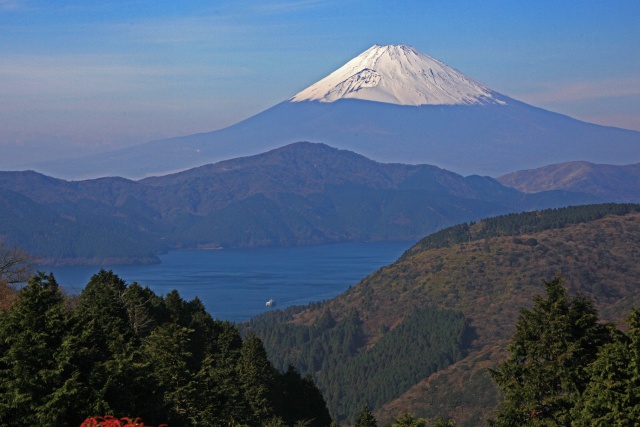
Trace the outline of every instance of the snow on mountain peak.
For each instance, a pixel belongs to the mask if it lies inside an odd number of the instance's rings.
[[[465,76],[453,68],[406,45],[389,45],[383,46],[375,45],[344,65],[328,76],[290,98],[290,102],[314,101],[331,102],[341,99],[348,98],[403,105],[460,105],[504,103],[491,89]]]

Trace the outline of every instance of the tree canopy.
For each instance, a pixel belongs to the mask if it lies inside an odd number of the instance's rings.
[[[533,309],[522,311],[509,347],[509,358],[492,371],[492,376],[502,391],[504,399],[490,424],[497,426],[621,426],[634,425],[640,418],[640,308],[633,310],[629,319],[630,330],[627,334],[617,330],[612,325],[600,323],[592,300],[580,295],[570,298],[563,286],[562,279],[557,278],[545,283],[546,297],[535,296]]]
[[[331,419],[319,391],[309,378],[302,378],[295,370],[279,373],[269,362],[261,342],[255,335],[242,340],[236,327],[229,323],[212,319],[199,300],[184,301],[176,291],[162,297],[137,284],[128,285],[112,272],[104,270],[93,276],[83,291],[73,302],[64,296],[53,275],[39,274],[20,290],[16,302],[8,309],[0,312],[0,425],[25,426],[56,426],[79,425],[87,418],[109,414],[118,417],[140,417],[147,423],[187,426],[206,425],[261,425],[269,422],[281,425],[293,425],[303,421],[312,427],[330,425]],[[290,410],[294,399],[308,404]]]

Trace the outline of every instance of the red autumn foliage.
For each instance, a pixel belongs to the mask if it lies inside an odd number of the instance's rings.
[[[88,418],[82,423],[80,427],[152,427],[150,426],[145,426],[139,417],[132,420],[131,418],[125,417],[118,419],[111,415],[106,415],[103,417],[92,417]],[[157,427],[169,427],[165,424],[162,424]]]

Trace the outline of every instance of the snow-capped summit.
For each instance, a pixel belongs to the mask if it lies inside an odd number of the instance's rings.
[[[333,102],[341,99],[348,98],[402,105],[461,105],[506,103],[500,95],[483,85],[467,77],[449,66],[406,45],[389,45],[383,46],[375,45],[344,65],[328,76],[290,98],[290,102],[314,101]]]

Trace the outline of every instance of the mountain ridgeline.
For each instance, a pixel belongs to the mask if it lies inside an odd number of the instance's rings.
[[[504,185],[526,193],[534,193],[552,190],[560,190],[584,193],[595,195],[605,195],[610,201],[640,203],[640,164],[619,165],[596,164],[580,161],[545,166],[537,169],[518,171],[499,177],[498,181]]]
[[[175,174],[134,181],[121,178],[105,178],[81,181],[66,181],[31,172],[0,172],[0,235],[7,244],[19,245],[47,262],[98,264],[104,263],[157,262],[157,254],[174,249],[305,245],[349,241],[413,240],[450,225],[509,212],[599,202],[602,198],[584,194],[560,191],[526,194],[504,186],[492,178],[476,176],[464,177],[433,166],[377,163],[353,152],[332,148],[322,144],[296,143],[261,155],[235,159],[201,167]]]
[[[571,293],[579,292],[594,298],[604,320],[618,322],[640,303],[640,205],[603,204],[507,215],[448,228],[425,238],[412,247],[396,262],[375,272],[341,295],[329,301],[267,313],[253,319],[241,327],[244,333],[253,333],[262,338],[271,361],[279,368],[291,363],[300,371],[314,376],[335,419],[353,421],[364,403],[373,408],[379,423],[389,422],[405,411],[431,418],[439,415],[455,419],[460,426],[483,425],[497,406],[498,392],[487,371],[505,358],[506,343],[513,332],[521,308],[530,306],[533,296],[543,293],[543,280],[563,276]]]

